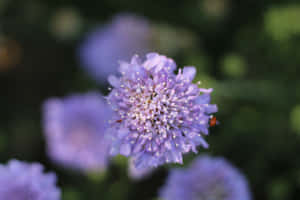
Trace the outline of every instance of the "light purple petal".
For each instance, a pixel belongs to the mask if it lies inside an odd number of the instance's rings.
[[[119,87],[120,86],[120,82],[118,78],[116,76],[112,75],[111,74],[108,78],[109,83],[114,87]]]
[[[183,75],[187,80],[192,81],[194,78],[196,74],[196,70],[195,67],[184,67],[183,70]]]

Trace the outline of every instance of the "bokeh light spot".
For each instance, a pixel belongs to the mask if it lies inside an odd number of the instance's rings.
[[[234,54],[230,54],[225,57],[223,61],[222,70],[224,74],[225,75],[231,78],[235,78],[242,77],[245,75],[246,71],[246,66],[245,62],[242,57]]]
[[[290,116],[290,121],[292,130],[298,132],[296,133],[300,134],[300,105],[298,105],[292,109]]]

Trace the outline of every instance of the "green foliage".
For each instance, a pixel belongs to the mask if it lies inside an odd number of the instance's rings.
[[[246,64],[242,57],[237,55],[231,54],[230,54],[224,58],[222,65],[222,70],[225,76],[227,76],[231,78],[240,78],[244,76],[246,72]]]
[[[62,199],[67,200],[80,200],[81,198],[80,199],[80,194],[77,189],[73,188],[65,188],[63,191],[62,195]]]
[[[273,7],[267,11],[265,15],[265,19],[266,31],[272,36],[274,40],[283,41],[284,41],[288,40],[292,38],[292,36],[299,35],[300,31],[300,25],[299,21],[300,15],[300,5],[296,4],[294,5],[290,5],[282,7]]]
[[[276,180],[272,182],[269,187],[270,188],[269,191],[270,199],[277,200],[282,200],[291,198],[289,196],[290,191],[289,190],[289,183],[287,181],[283,180]]]
[[[300,134],[300,105],[298,105],[294,107],[291,112],[290,117],[291,128],[296,132],[299,134]]]

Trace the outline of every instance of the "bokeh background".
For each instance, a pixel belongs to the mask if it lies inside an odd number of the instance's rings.
[[[241,170],[248,179],[255,200],[295,200],[300,198],[300,78],[300,2],[295,0],[192,0],[175,2],[171,0],[147,1],[132,0],[128,1],[114,0],[85,1],[75,0],[71,1],[65,0],[0,0],[0,145],[0,162],[5,163],[12,158],[29,161],[35,161],[43,163],[47,170],[56,172],[58,176],[58,185],[62,188],[62,200],[99,199],[106,200],[133,199],[152,200],[157,199],[157,191],[165,182],[170,166],[159,168],[149,177],[139,181],[130,180],[127,174],[127,160],[121,157],[113,159],[108,170],[103,173],[89,173],[85,174],[63,168],[50,161],[46,153],[41,120],[42,116],[41,105],[49,97],[61,97],[74,93],[97,90],[107,95],[107,85],[105,81],[100,84],[91,77],[81,65],[78,58],[78,48],[88,32],[110,22],[115,15],[124,12],[141,16],[148,20],[153,30],[152,40],[154,44],[153,50],[174,58],[179,66],[188,65],[195,65],[198,71],[196,79],[201,81],[204,87],[214,87],[212,102],[218,104],[219,110],[217,117],[221,124],[211,130],[211,134],[207,139],[211,148],[200,152],[225,157]],[[189,163],[196,156],[191,154],[184,157],[185,163]]]

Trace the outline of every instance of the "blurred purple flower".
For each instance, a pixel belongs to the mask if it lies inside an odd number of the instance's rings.
[[[88,34],[86,39],[84,40],[79,49],[79,55],[82,65],[96,81],[102,83],[107,81],[107,75],[117,73],[118,63],[121,60],[125,60],[130,59],[131,56],[136,53],[145,53],[149,50],[150,42],[150,28],[148,22],[144,18],[129,14],[119,14],[112,19],[111,23],[101,27]]]
[[[111,116],[111,110],[107,105],[103,97],[99,94],[92,92],[81,95],[74,95],[61,99],[52,98],[46,101],[44,105],[44,130],[49,154],[52,159],[67,167],[84,170],[103,170],[107,167],[109,154],[108,153],[108,143],[104,136],[108,121]]]
[[[60,200],[60,190],[56,186],[56,178],[55,174],[51,173],[44,173],[42,165],[35,163],[31,164],[15,160],[11,160],[7,165],[0,165],[0,199],[3,200]]]
[[[173,71],[177,68],[175,62],[171,59],[155,53],[151,53],[146,56],[146,60],[142,62],[137,56],[133,57],[130,63],[122,62],[119,70],[122,75],[120,78],[113,76],[109,76],[109,82],[114,88],[107,97],[108,101],[115,113],[108,134],[112,141],[111,154],[115,155],[119,153],[125,156],[132,157],[136,168],[142,168],[155,167],[167,163],[182,163],[182,154],[192,151],[197,153],[197,146],[209,147],[202,136],[208,134],[208,125],[210,114],[217,111],[216,105],[210,104],[210,94],[213,89],[203,89],[192,83],[196,72],[195,67],[184,67],[183,71],[180,68],[177,76]]]
[[[150,176],[155,169],[155,168],[152,167],[146,168],[137,169],[134,164],[134,160],[132,159],[131,158],[129,162],[128,173],[129,177],[134,180],[140,180],[149,176]]]
[[[162,189],[160,195],[162,199],[167,200],[183,200],[181,199],[190,200],[250,200],[251,196],[248,185],[247,181],[243,175],[234,167],[223,158],[214,158],[207,156],[200,156],[193,162],[189,168],[185,169],[174,169],[170,171],[170,174],[165,185]]]

